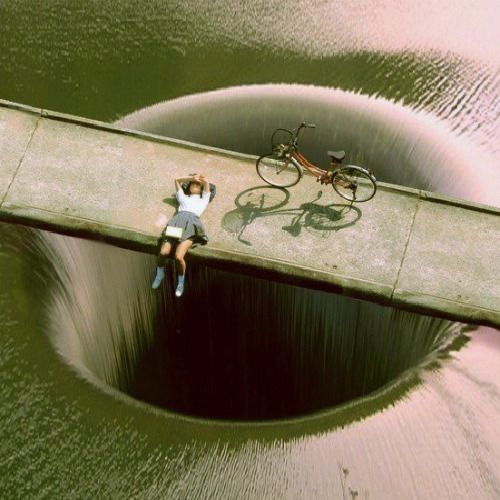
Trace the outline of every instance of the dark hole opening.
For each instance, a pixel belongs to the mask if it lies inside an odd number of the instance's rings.
[[[156,321],[156,338],[139,360],[128,393],[136,398],[166,409],[201,417],[240,420],[275,419],[301,415],[338,405],[367,394],[384,385],[432,351],[448,336],[451,324],[446,321],[405,312],[328,293],[315,291],[198,266],[191,266],[188,275],[185,295],[180,299],[173,298],[174,278],[172,267],[158,298],[160,305]]]

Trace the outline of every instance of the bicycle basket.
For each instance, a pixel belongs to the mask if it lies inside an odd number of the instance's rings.
[[[273,153],[277,155],[278,158],[284,158],[289,152],[290,147],[286,144],[278,144],[274,146],[273,147]]]
[[[271,137],[271,144],[273,151],[275,146],[282,144],[282,145],[291,143],[293,137],[293,133],[288,129],[278,128],[273,133]]]

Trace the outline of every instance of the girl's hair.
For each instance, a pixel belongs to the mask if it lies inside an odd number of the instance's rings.
[[[181,184],[181,187],[186,195],[190,196],[189,187],[192,181],[188,181],[190,182],[185,182]],[[213,183],[209,183],[210,189],[210,202],[212,201],[215,196],[216,192],[216,187]],[[201,188],[200,195],[202,195],[204,190],[204,185],[205,184],[201,183]],[[197,174],[188,174],[192,176]]]
[[[201,189],[199,194],[201,195],[203,192],[204,186],[203,188],[203,183],[198,182],[194,181],[189,181],[191,182],[185,183],[186,187],[183,186],[183,191],[184,191],[186,195],[190,196],[191,195],[190,191],[190,187],[192,183],[196,183],[200,185]]]

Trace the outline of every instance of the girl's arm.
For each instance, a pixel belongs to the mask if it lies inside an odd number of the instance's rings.
[[[200,174],[199,176],[198,176],[203,185],[203,191],[206,192],[210,193],[210,185],[208,181],[204,176]]]
[[[190,177],[176,178],[175,181],[175,186],[176,192],[180,190],[181,188],[181,183],[185,182],[189,182],[193,180],[194,180],[194,176],[188,176]]]

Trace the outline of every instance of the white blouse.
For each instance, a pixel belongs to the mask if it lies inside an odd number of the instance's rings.
[[[177,201],[179,202],[179,212],[183,211],[192,212],[198,216],[202,216],[201,215],[208,205],[210,196],[210,191],[203,191],[202,195],[198,194],[186,195],[182,189],[179,189],[176,194]]]

